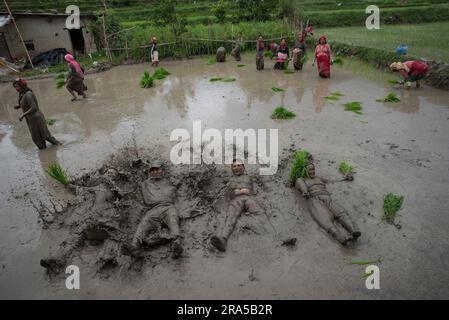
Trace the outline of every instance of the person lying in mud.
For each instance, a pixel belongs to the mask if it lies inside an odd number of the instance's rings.
[[[84,200],[68,208],[70,216],[65,217],[64,221],[71,230],[68,238],[59,247],[58,252],[50,257],[41,260],[40,265],[45,268],[50,273],[59,273],[67,266],[75,251],[82,248],[87,241],[90,245],[101,245],[108,239],[118,242],[122,241],[123,235],[120,229],[120,222],[122,218],[116,205],[125,194],[115,185],[120,173],[115,169],[107,169],[105,173],[94,182],[94,186],[86,187],[73,184],[69,184],[69,190],[76,194],[78,198]]]
[[[222,252],[226,251],[228,239],[234,230],[236,224],[242,213],[247,212],[253,214],[261,213],[263,210],[253,198],[254,192],[254,187],[251,178],[245,174],[245,167],[242,161],[234,160],[231,168],[233,175],[228,185],[230,201],[228,205],[225,222],[219,235],[216,235],[211,238],[211,244],[217,249]]]
[[[219,62],[225,62],[226,60],[226,49],[223,47],[219,47],[217,50],[216,57],[216,61]]]
[[[309,178],[305,179],[299,178],[295,180],[295,188],[301,192],[303,197],[309,201],[309,209],[312,216],[316,221],[320,227],[327,231],[330,235],[344,246],[348,245],[352,242],[357,240],[362,235],[358,229],[345,209],[337,203],[333,201],[330,194],[327,190],[326,185],[328,183],[346,181],[351,181],[354,179],[350,174],[341,180],[335,181],[330,181],[324,178],[315,176],[315,166],[313,162],[313,157],[309,154],[307,169]],[[337,227],[335,223],[340,224],[349,234],[345,234]]]
[[[20,122],[25,119],[33,141],[39,149],[46,149],[46,141],[47,141],[54,145],[61,145],[61,143],[52,136],[47,126],[44,114],[40,111],[37,99],[32,90],[28,87],[27,82],[23,79],[19,78],[13,81],[13,86],[19,94],[18,105],[13,108],[18,109],[22,109],[22,114],[19,118]]]
[[[143,246],[152,247],[156,246],[165,242],[172,242],[172,257],[176,259],[181,257],[183,250],[181,243],[180,229],[179,224],[179,215],[175,206],[175,202],[177,197],[177,188],[169,183],[168,179],[164,178],[164,170],[161,161],[155,161],[151,167],[149,173],[150,177],[142,183],[141,188],[144,203],[150,208],[142,218],[133,237],[131,244],[124,247],[133,255],[137,255]],[[169,233],[167,238],[147,236],[149,231],[155,231],[162,226],[168,227]]]
[[[87,96],[85,92],[87,88],[84,83],[84,69],[75,59],[71,54],[68,54],[63,57],[68,62],[69,72],[67,78],[67,83],[66,87],[69,92],[72,96],[72,101],[78,100],[75,92],[86,100]]]
[[[390,65],[390,69],[393,71],[398,71],[403,78],[403,79],[400,83],[401,85],[405,85],[406,88],[411,88],[412,82],[416,82],[416,88],[419,88],[421,85],[421,81],[426,77],[428,70],[428,66],[426,62],[420,61],[406,61],[404,62],[395,62]]]

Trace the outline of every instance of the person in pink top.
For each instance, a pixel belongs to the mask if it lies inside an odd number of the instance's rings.
[[[67,76],[67,82],[66,87],[72,96],[72,101],[75,101],[77,98],[75,92],[79,95],[84,97],[82,98],[87,98],[85,91],[87,91],[87,88],[84,83],[84,71],[83,67],[79,64],[71,54],[66,54],[63,58],[67,61],[69,68],[69,72]]]
[[[411,86],[412,82],[416,82],[416,87],[419,88],[421,84],[421,80],[424,79],[427,74],[428,70],[428,64],[422,61],[406,61],[404,62],[395,62],[390,65],[390,69],[393,71],[398,71],[403,78],[403,79],[400,83],[405,85],[409,89]]]
[[[332,52],[330,47],[327,43],[327,39],[324,35],[319,38],[318,44],[315,49],[313,64],[317,63],[317,67],[319,75],[324,78],[330,78],[330,66],[332,62],[331,56]]]

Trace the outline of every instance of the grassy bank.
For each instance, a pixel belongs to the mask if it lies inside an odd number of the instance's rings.
[[[409,55],[433,60],[449,62],[449,33],[446,31],[449,30],[449,22],[440,22],[436,23],[432,23],[409,25],[381,25],[381,30],[368,30],[363,27],[357,27],[317,29],[317,34],[326,34],[330,40],[344,44],[361,47],[380,49],[387,52],[394,53],[396,48],[400,44],[406,44],[409,48]]]

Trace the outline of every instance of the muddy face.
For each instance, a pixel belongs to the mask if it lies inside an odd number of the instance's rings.
[[[149,173],[151,178],[156,179],[162,179],[164,175],[164,172],[162,168],[151,168]]]
[[[17,92],[20,92],[22,90],[20,86],[18,84],[14,84],[14,87]]]
[[[236,162],[232,164],[231,169],[234,175],[239,176],[244,174],[245,168],[243,163]]]

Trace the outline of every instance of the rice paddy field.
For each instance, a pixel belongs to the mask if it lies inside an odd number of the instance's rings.
[[[364,27],[323,28],[317,29],[317,33],[327,35],[330,41],[336,41],[352,45],[382,49],[388,51],[394,51],[398,45],[403,44],[408,45],[408,54],[415,57],[449,62],[449,21],[443,22],[417,24],[391,25],[381,25],[380,30],[369,30]]]

